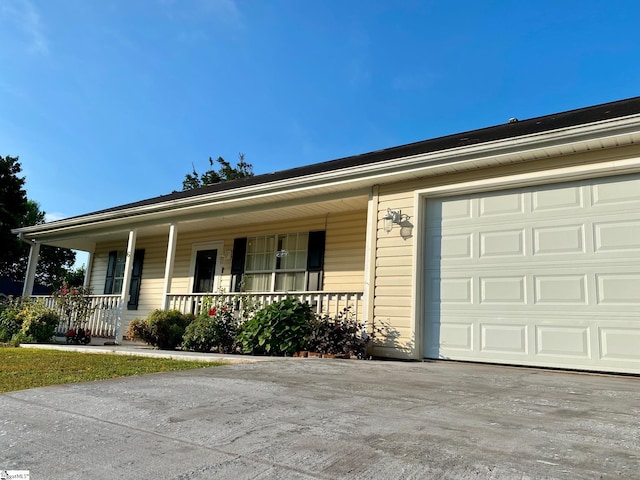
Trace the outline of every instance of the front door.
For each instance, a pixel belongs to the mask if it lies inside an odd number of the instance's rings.
[[[197,251],[195,266],[193,293],[208,293],[213,292],[216,267],[217,249],[212,249],[210,250],[201,250]]]

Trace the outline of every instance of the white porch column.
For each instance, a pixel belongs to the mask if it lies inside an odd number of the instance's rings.
[[[24,297],[32,295],[35,278],[36,269],[39,257],[40,244],[35,242],[31,242],[27,268],[25,276],[25,280],[23,285],[23,289],[22,296]]]
[[[368,203],[365,248],[364,281],[363,301],[364,321],[367,325],[372,325],[374,318],[374,308],[373,299],[375,294],[374,290],[375,278],[375,269],[377,242],[378,214],[379,203],[378,190],[379,186],[374,185],[370,194]]]
[[[91,272],[93,267],[93,263],[95,251],[95,244],[94,244],[91,250],[87,251],[88,255],[87,263],[85,271],[85,276],[83,284],[84,287],[87,288],[90,286],[90,282]]]
[[[169,298],[168,296],[171,290],[171,284],[173,273],[178,230],[177,225],[173,223],[170,225],[167,252],[166,257],[163,290],[163,309],[169,309]]]
[[[126,254],[125,268],[124,273],[122,289],[120,301],[121,304],[120,309],[120,317],[117,324],[115,339],[116,343],[122,343],[124,333],[122,328],[124,320],[126,308],[129,299],[131,276],[132,278],[133,260],[135,249],[137,233],[135,229],[129,232],[128,242]]]

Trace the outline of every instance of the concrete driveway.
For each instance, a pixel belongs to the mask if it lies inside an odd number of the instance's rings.
[[[235,479],[410,479],[563,479],[640,478],[640,378],[593,375],[456,363],[414,363],[310,359],[283,359],[274,361],[236,365],[29,390],[0,395],[0,469],[30,470],[32,479]]]

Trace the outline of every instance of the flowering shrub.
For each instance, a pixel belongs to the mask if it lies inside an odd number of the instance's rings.
[[[213,306],[204,309],[194,322],[187,326],[183,338],[182,349],[203,352],[215,351],[219,353],[231,353],[235,351],[237,333],[240,322],[234,315],[232,306],[224,304]]]
[[[81,328],[97,307],[91,305],[91,290],[87,287],[70,287],[64,284],[59,290],[53,293],[57,306],[62,314],[67,320],[67,329],[76,329]]]

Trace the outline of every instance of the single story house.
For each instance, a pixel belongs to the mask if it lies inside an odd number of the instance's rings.
[[[334,312],[349,304],[362,321],[386,328],[387,335],[376,342],[373,355],[403,359],[446,359],[640,374],[640,97],[520,121],[513,119],[500,125],[187,191],[177,192],[75,217],[14,230],[33,248],[24,291],[30,295],[39,246],[45,244],[90,252],[87,279],[99,307],[92,324],[93,332],[121,339],[127,323],[159,307],[197,311],[205,295],[221,291],[231,299],[242,288],[266,303],[291,293],[310,302],[320,311]]]

